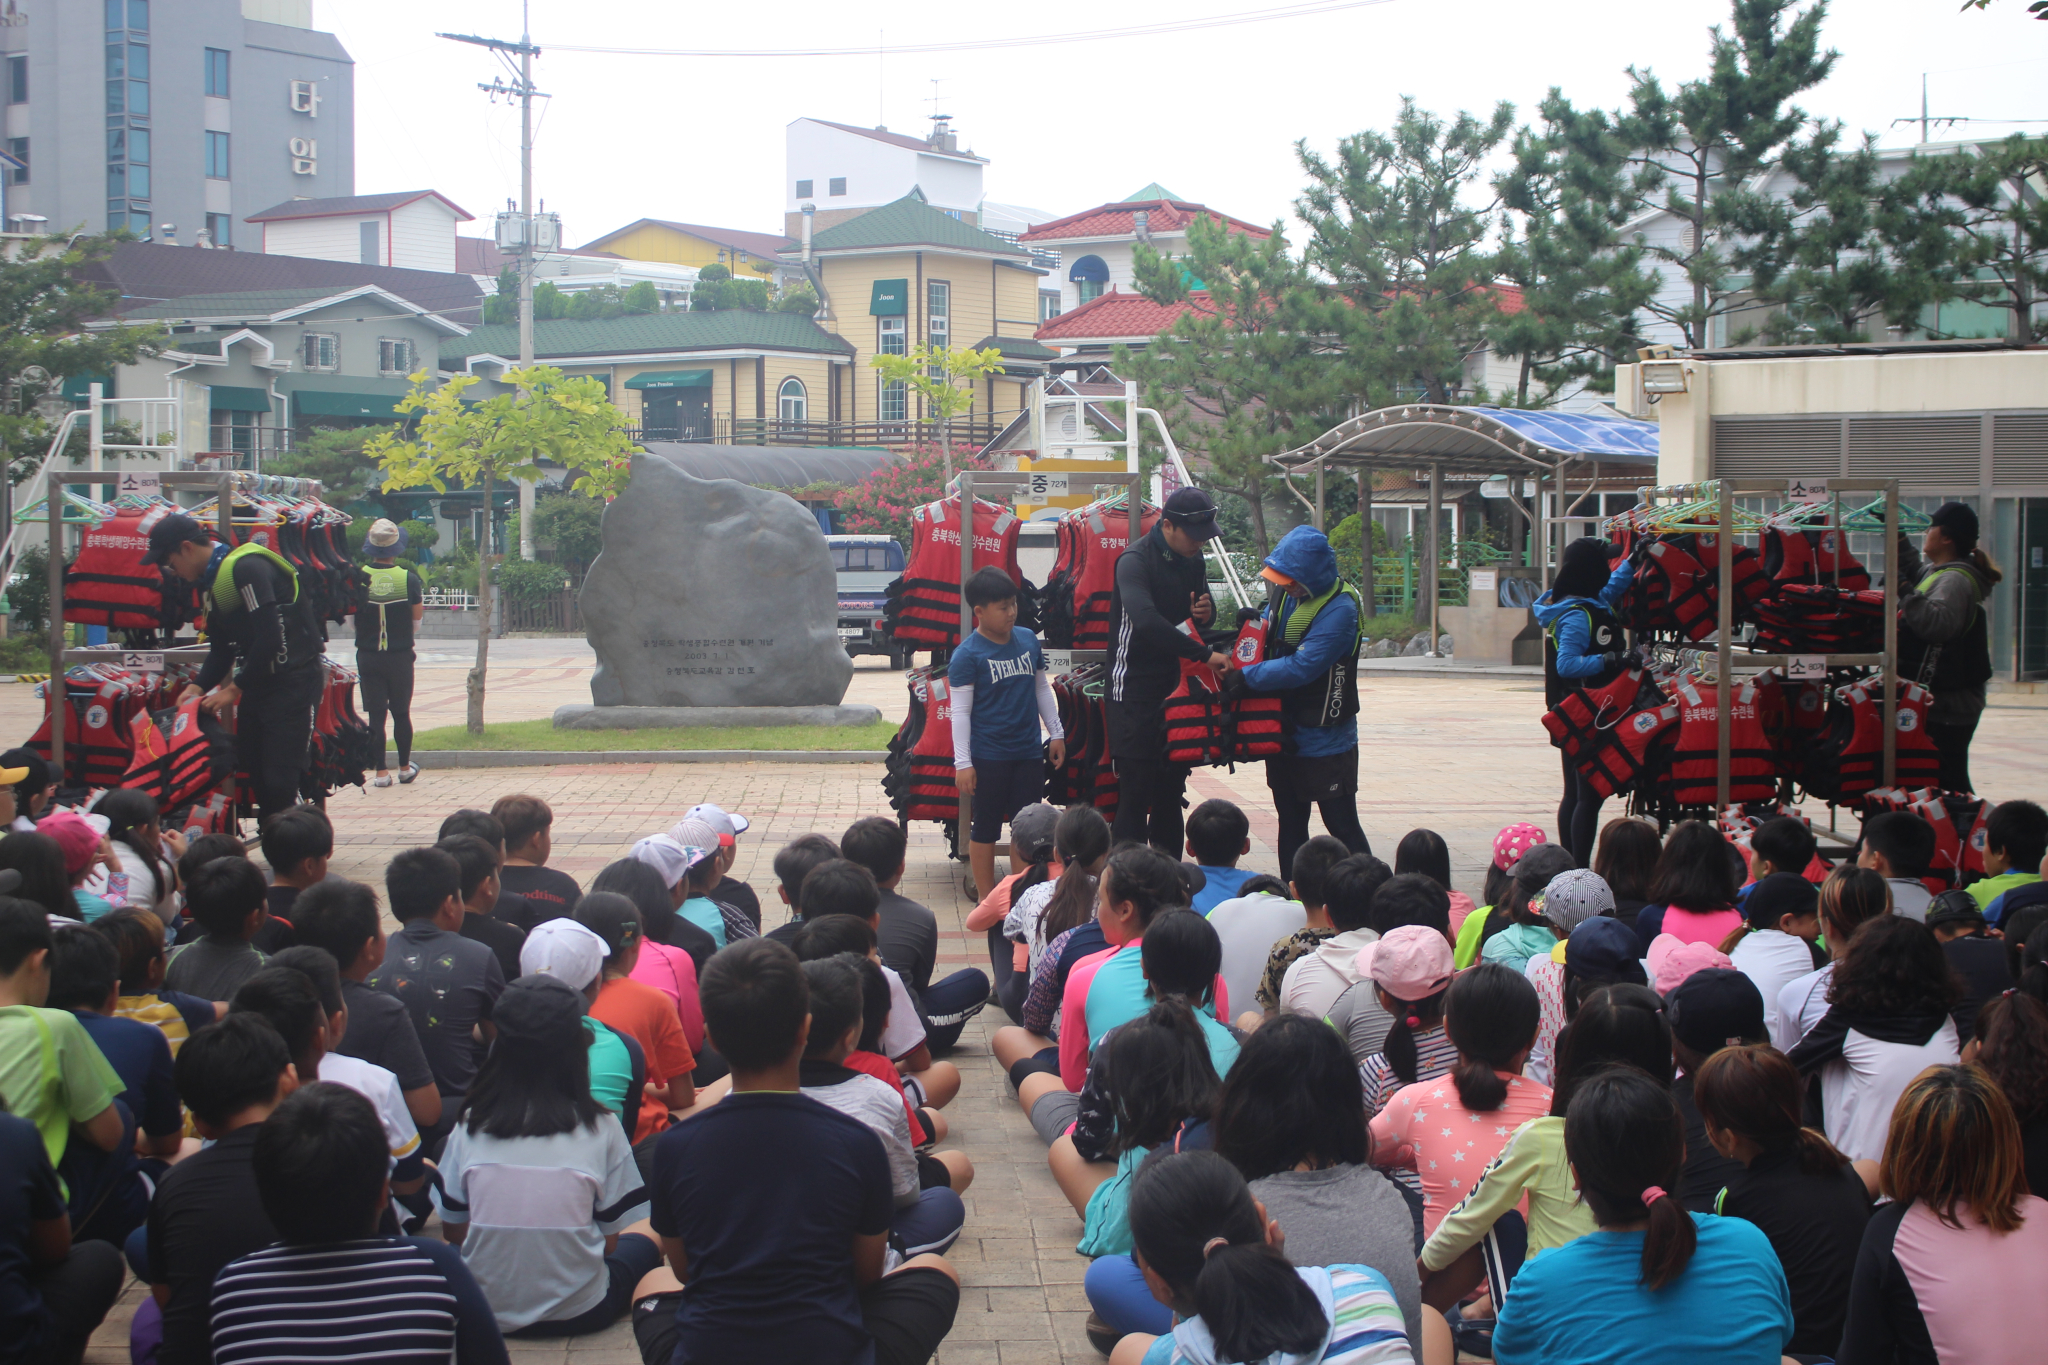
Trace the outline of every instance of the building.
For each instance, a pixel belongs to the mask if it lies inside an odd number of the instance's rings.
[[[636,261],[660,262],[700,269],[713,264],[724,266],[738,279],[759,278],[777,287],[792,273],[785,268],[780,254],[790,243],[781,235],[662,220],[643,218],[585,244],[574,254],[609,254]]]
[[[242,214],[294,198],[346,196],[354,192],[352,60],[334,35],[312,29],[310,0],[47,0],[10,11],[15,22],[0,29],[0,59],[4,59],[6,149],[29,166],[13,173],[6,204],[12,223],[56,233],[123,227],[151,240],[243,247]]]
[[[434,190],[421,190],[373,195],[293,199],[248,215],[243,220],[257,229],[260,237],[254,248],[266,253],[451,273],[457,270],[456,225],[475,217]]]
[[[1135,247],[1141,242],[1168,256],[1185,255],[1188,249],[1188,225],[1198,217],[1207,217],[1229,229],[1262,239],[1271,235],[1270,230],[1166,193],[1154,183],[1127,200],[1104,204],[1035,226],[1017,238],[1023,246],[1058,251],[1062,259],[1061,275],[1046,286],[1049,296],[1056,288],[1058,297],[1046,299],[1044,316],[1048,318],[1074,309],[1112,290],[1135,291]]]
[[[1026,390],[1053,353],[1033,343],[1040,269],[1026,249],[993,236],[931,203],[915,188],[896,201],[820,229],[799,224],[800,243],[784,253],[786,261],[803,266],[821,298],[819,324],[851,346],[853,365],[833,375],[844,384],[829,395],[830,419],[863,428],[862,442],[917,438],[915,429],[901,426],[932,420],[919,399],[900,383],[886,383],[869,365],[876,353],[903,353],[923,344],[1000,349],[1013,360],[983,382],[970,417],[955,424],[958,439],[985,442],[1025,406]]]
[[[2048,678],[2048,408],[2048,348],[2021,348],[1995,340],[1706,350],[1617,370],[1617,405],[1660,423],[1659,485],[1719,478],[1773,480],[1852,477],[1900,479],[1902,500],[1925,512],[1950,499],[1971,503],[1979,513],[1984,547],[2007,574],[1991,599],[1991,641],[1995,676],[2013,681]],[[1853,536],[1852,548],[1877,573],[1888,555],[1881,536]]]
[[[813,232],[825,231],[917,191],[934,210],[976,226],[983,202],[983,170],[989,160],[961,148],[948,120],[936,117],[933,132],[922,138],[889,131],[885,127],[866,128],[804,117],[789,123],[786,132],[785,192],[785,231],[792,239],[800,234],[805,206],[814,208]]]
[[[210,251],[152,243],[117,243],[105,258],[82,266],[80,276],[116,295],[115,313],[122,316],[140,307],[191,296],[318,287],[335,294],[367,284],[383,288],[420,307],[469,327],[481,321],[481,289],[470,275],[237,251]]]
[[[603,251],[537,252],[534,263],[535,283],[547,282],[566,295],[606,286],[622,291],[644,281],[653,285],[664,308],[688,309],[700,269],[661,261],[634,260]],[[455,238],[457,269],[472,276],[485,292],[497,292],[502,271],[513,268],[518,258],[501,252],[491,239],[460,237]]]
[[[848,386],[842,374],[853,363],[852,346],[801,314],[724,310],[638,315],[596,320],[548,320],[535,323],[535,359],[573,375],[595,375],[634,423],[637,440],[794,444],[846,444],[828,436],[825,407]],[[493,324],[441,342],[439,356],[443,372],[481,374],[495,383],[518,361],[518,328]]]

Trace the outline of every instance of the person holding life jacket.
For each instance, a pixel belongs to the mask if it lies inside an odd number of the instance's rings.
[[[179,697],[181,702],[204,693],[200,706],[216,716],[238,704],[236,744],[240,768],[250,776],[261,819],[295,804],[307,768],[314,716],[324,689],[322,635],[294,566],[269,547],[252,540],[237,547],[214,543],[205,527],[188,515],[166,515],[151,529],[145,562],[164,565],[184,581],[203,583],[210,594],[206,628],[210,651],[196,681]]]
[[[1166,761],[1165,699],[1181,680],[1180,660],[1205,661],[1220,671],[1230,665],[1230,657],[1180,627],[1191,619],[1199,629],[1213,624],[1215,606],[1208,590],[1203,543],[1220,535],[1213,497],[1192,486],[1170,494],[1153,529],[1121,552],[1116,562],[1110,612],[1109,683],[1104,712],[1120,795],[1113,829],[1115,843],[1146,841],[1175,859],[1181,854],[1185,832],[1181,809],[1188,768]]]
[[[378,767],[372,784],[380,788],[392,785],[392,773],[384,767],[386,715],[388,711],[399,762],[398,783],[409,784],[418,776],[419,766],[410,761],[413,730],[409,712],[414,685],[414,628],[424,615],[422,579],[416,570],[395,563],[404,541],[402,529],[388,519],[375,520],[365,539],[371,563],[356,573],[365,590],[361,604],[354,609],[357,642],[356,665],[362,697],[378,755]]]
[[[1266,610],[1268,659],[1242,668],[1244,683],[1255,691],[1281,694],[1292,726],[1286,753],[1266,759],[1266,775],[1279,818],[1279,866],[1291,868],[1295,852],[1308,840],[1311,806],[1319,807],[1326,830],[1357,855],[1371,852],[1357,813],[1358,753],[1356,668],[1363,606],[1356,590],[1340,579],[1334,550],[1322,532],[1304,524],[1289,531],[1264,562],[1262,577],[1280,589]]]
[[[1632,578],[1631,561],[1625,556],[1610,573],[1607,542],[1597,537],[1581,537],[1566,546],[1552,587],[1538,598],[1533,609],[1545,636],[1545,706],[1553,710],[1577,687],[1597,688],[1613,681],[1625,667],[1627,643],[1616,609]],[[1591,861],[1603,799],[1579,770],[1571,754],[1562,756],[1563,793],[1558,812],[1559,842],[1584,866]]]
[[[1954,792],[1973,792],[1968,765],[1968,750],[1986,704],[1986,685],[1992,674],[1988,632],[1988,597],[2003,575],[1980,544],[1978,514],[1966,504],[1951,501],[1937,508],[1918,550],[1902,535],[1897,546],[1899,575],[1899,675],[1924,684],[1935,695],[1926,726],[1940,757],[1940,788]]]

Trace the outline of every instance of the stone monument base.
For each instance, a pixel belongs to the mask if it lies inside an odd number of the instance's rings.
[[[864,704],[796,706],[724,706],[688,707],[606,706],[571,704],[558,707],[553,716],[553,728],[579,730],[632,730],[680,727],[864,726],[883,719],[878,708]]]

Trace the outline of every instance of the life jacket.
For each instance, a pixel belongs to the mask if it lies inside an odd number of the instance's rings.
[[[1944,643],[1931,645],[1919,639],[1901,623],[1899,635],[1901,675],[1923,683],[1939,695],[1951,691],[1971,692],[1981,688],[1992,675],[1988,638],[1988,615],[1975,576],[1959,562],[1936,566],[1921,579],[1916,590],[1925,595],[1943,573],[1962,573],[1970,581],[1974,605],[1970,622],[1959,635]]]
[[[1601,687],[1613,681],[1623,670],[1620,664],[1603,667],[1598,673],[1582,678],[1566,679],[1557,670],[1558,647],[1557,632],[1565,616],[1561,615],[1544,627],[1545,690],[1547,706],[1557,708],[1574,687]],[[1602,654],[1622,649],[1626,643],[1620,619],[1594,598],[1573,603],[1573,609],[1583,613],[1587,620],[1589,639],[1594,651]]]
[[[949,684],[943,673],[932,670],[913,684],[913,696],[917,698],[924,714],[921,732],[911,751],[910,774],[906,819],[946,821],[958,819],[959,793],[955,780]]]
[[[1791,583],[1831,586],[1858,592],[1870,587],[1869,571],[1848,548],[1846,534],[1835,528],[1810,529],[1769,527],[1762,534],[1764,573],[1775,587]]]
[[[90,668],[68,669],[65,678],[37,685],[37,696],[46,698],[50,686],[64,686],[64,770],[58,777],[59,784],[75,788],[111,788],[120,786],[133,757],[134,743],[130,727],[130,713],[141,705],[135,690],[123,676],[109,680]],[[50,716],[45,708],[40,724],[26,746],[47,761],[52,753]]]
[[[1930,791],[1919,795],[1907,809],[1932,825],[1936,835],[1936,851],[1929,864],[1929,872],[1945,874],[1958,883],[1966,877],[1983,875],[1987,836],[1987,824],[1991,803],[1967,793]]]
[[[166,739],[165,790],[159,804],[166,810],[191,802],[219,785],[233,765],[234,736],[223,722],[201,708],[196,697],[154,718]]]
[[[1228,762],[1230,753],[1229,722],[1230,705],[1216,671],[1204,660],[1179,659],[1180,681],[1164,700],[1163,717],[1166,734],[1166,762],[1185,765],[1210,765]],[[1192,622],[1182,622],[1179,630],[1199,639]]]
[[[1760,558],[1754,550],[1738,542],[1733,545],[1730,557],[1734,595],[1734,620],[1744,620],[1755,607],[1773,595],[1773,585],[1763,571]],[[1693,553],[1711,577],[1714,591],[1718,594],[1721,568],[1718,533],[1702,532],[1691,535]]]
[[[1073,647],[1079,649],[1107,649],[1109,641],[1109,622],[1116,561],[1129,543],[1127,510],[1089,507],[1072,519],[1077,551],[1072,591],[1074,629]],[[1160,518],[1160,510],[1148,504],[1140,509],[1140,536],[1147,535]]]
[[[233,580],[234,569],[243,557],[266,558],[286,574],[292,590],[289,602],[296,603],[299,599],[300,584],[298,570],[284,557],[260,542],[252,540],[236,547],[223,557],[211,584],[212,609],[223,614],[242,608],[243,604]]]
[[[1080,539],[1075,518],[1063,517],[1055,522],[1055,563],[1042,591],[1041,621],[1043,626],[1042,643],[1049,648],[1070,649],[1074,647],[1075,616],[1074,605],[1074,586],[1078,565]]]
[[[1294,604],[1278,631],[1266,640],[1272,658],[1281,659],[1296,653],[1312,628],[1316,616],[1341,593],[1352,601],[1355,613],[1354,635],[1339,648],[1330,669],[1321,677],[1281,694],[1289,718],[1295,725],[1317,728],[1338,724],[1359,714],[1356,678],[1357,654],[1363,618],[1362,603],[1356,590],[1340,579],[1321,596]]]
[[[390,608],[396,606],[410,614],[409,571],[402,565],[383,566],[371,565],[365,570],[366,582],[362,611],[375,611],[377,622],[377,651],[387,651],[391,648],[388,629]]]
[[[151,529],[174,508],[160,504],[139,512],[124,513],[84,532],[80,552],[63,573],[65,619],[70,621],[119,629],[159,630],[163,620],[165,570],[160,566],[142,563]]]
[[[1644,581],[1647,630],[1675,630],[1693,640],[1702,639],[1716,628],[1717,606],[1712,575],[1691,550],[1684,537],[1660,536],[1644,541],[1636,569]]]
[[[1837,804],[1855,804],[1882,783],[1883,709],[1881,694],[1873,682],[1836,689],[1825,730],[1817,734],[1801,756],[1799,779],[1808,793]],[[1926,711],[1933,697],[1925,689],[1909,683],[1900,685],[1895,740],[1895,784],[1905,787],[1938,781],[1939,756],[1926,732]]]
[[[1231,757],[1234,762],[1256,761],[1282,754],[1285,748],[1285,695],[1276,693],[1261,693],[1245,690],[1231,702]],[[1233,660],[1239,669],[1265,661],[1267,654],[1268,622],[1263,615],[1244,622],[1231,648]]]
[[[120,783],[122,787],[145,792],[157,801],[161,811],[167,786],[169,750],[167,741],[162,731],[147,712],[137,714],[131,724],[132,748],[129,766]]]
[[[1687,680],[1676,685],[1680,727],[1672,758],[1672,799],[1682,806],[1713,805],[1717,800],[1718,699],[1716,692]],[[1755,681],[1747,680],[1732,688],[1728,800],[1735,803],[1767,799],[1775,795],[1779,763],[1763,724]]]
[[[1756,643],[1763,650],[1782,653],[1874,653],[1883,647],[1883,593],[1878,590],[1850,590],[1805,583],[1785,583],[1774,598],[1756,607],[1752,617],[1757,624]]]
[[[1653,685],[1644,693],[1645,674],[1639,669],[1623,670],[1606,683],[1589,688],[1580,687],[1573,690],[1541,718],[1552,742],[1584,769],[1587,763],[1596,762],[1595,751],[1613,743],[1613,730],[1620,721],[1639,705],[1639,698],[1652,705],[1662,700]]]
[[[1679,705],[1676,701],[1640,707],[1626,714],[1608,732],[1606,740],[1585,755],[1577,766],[1591,788],[1603,798],[1626,790],[1648,794],[1666,779],[1670,764],[1668,754],[1679,727]]]
[[[950,648],[960,640],[962,570],[961,557],[961,499],[957,495],[915,508],[912,517],[912,548],[891,630],[895,639]],[[977,499],[972,514],[972,571],[996,566],[1022,587],[1016,552],[1019,522],[1011,510]]]

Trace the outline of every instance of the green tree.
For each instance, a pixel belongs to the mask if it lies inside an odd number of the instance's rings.
[[[624,484],[634,444],[626,436],[627,417],[611,404],[601,384],[591,376],[565,377],[557,367],[536,366],[509,370],[504,378],[516,390],[471,404],[462,399],[477,377],[463,374],[435,387],[429,373],[414,374],[412,391],[396,405],[399,413],[415,417],[410,434],[388,429],[367,443],[365,454],[381,468],[384,490],[429,486],[446,493],[451,480],[466,488],[479,486],[487,513],[496,482],[540,478],[543,458],[573,471],[572,485],[595,497],[613,497]],[[468,676],[467,728],[472,735],[482,735],[489,641],[492,554],[478,551],[479,622],[476,661]]]
[[[156,352],[163,345],[164,329],[159,323],[87,330],[85,323],[111,316],[120,302],[117,293],[80,278],[85,268],[104,259],[127,232],[71,239],[53,236],[28,239],[0,263],[0,396],[0,448],[4,448],[15,483],[36,471],[52,437],[52,424],[37,409],[38,402],[60,390],[64,379],[111,376],[116,368]]]
[[[2017,135],[1952,156],[1917,158],[1903,179],[1915,187],[1946,194],[1962,206],[1963,264],[1975,280],[1964,288],[1965,295],[2009,312],[2007,336],[2024,341],[2048,340],[2048,317],[2036,316],[2048,290],[2048,197],[2041,188],[2048,179],[2048,138]]]
[[[799,283],[786,288],[776,298],[771,311],[814,316],[819,306],[819,298],[810,285]]]
[[[1495,186],[1509,214],[1495,266],[1500,278],[1521,287],[1522,308],[1498,310],[1484,322],[1487,338],[1496,353],[1519,360],[1514,406],[1545,405],[1578,379],[1597,389],[1611,389],[1614,364],[1639,343],[1639,316],[1654,290],[1656,281],[1643,269],[1642,249],[1621,239],[1620,189],[1626,152],[1608,115],[1600,111],[1579,111],[1554,87],[1539,107],[1540,125],[1519,129],[1513,143],[1514,168],[1496,179]]]
[[[1169,423],[1186,452],[1205,462],[1204,485],[1243,503],[1259,557],[1271,551],[1265,504],[1284,477],[1264,457],[1301,444],[1325,428],[1342,401],[1342,376],[1335,344],[1341,306],[1323,297],[1303,265],[1291,257],[1279,225],[1265,238],[1235,232],[1202,216],[1190,223],[1188,256],[1170,259],[1145,245],[1137,247],[1135,266],[1137,288],[1156,303],[1188,305],[1168,330],[1140,352],[1117,351],[1116,366],[1140,382],[1149,404]]]
[[[875,354],[870,363],[888,383],[904,383],[922,398],[928,419],[937,421],[940,429],[940,452],[948,480],[951,476],[950,428],[953,417],[972,408],[975,382],[1003,368],[1003,356],[997,348],[982,349],[921,344],[904,354]]]
[[[739,310],[766,311],[769,304],[766,281],[734,279],[728,267],[713,263],[701,268],[698,280],[693,288],[690,307],[692,311],[726,311]]]
[[[1819,31],[1827,9],[1823,0],[1786,22],[1797,0],[1733,0],[1731,33],[1718,26],[1711,33],[1709,74],[1668,92],[1653,73],[1632,67],[1629,106],[1617,119],[1617,134],[1631,147],[1629,175],[1619,207],[1624,220],[1660,210],[1678,221],[1678,234],[1654,239],[1639,233],[1637,239],[1651,265],[1670,269],[1688,286],[1682,299],[1650,298],[1645,311],[1681,330],[1687,347],[1709,346],[1715,321],[1746,306],[1744,270],[1777,247],[1745,241],[1740,228],[1757,221],[1756,193],[1748,184],[1807,123],[1807,115],[1789,101],[1827,77],[1838,54],[1820,49]]]
[[[379,495],[381,478],[377,466],[366,453],[366,448],[377,436],[397,433],[394,425],[342,429],[318,428],[296,442],[293,450],[265,459],[264,472],[320,480],[327,500],[337,506],[368,499],[384,506]]]
[[[1484,201],[1483,165],[1512,128],[1513,107],[1503,102],[1484,120],[1462,112],[1449,124],[1405,98],[1392,134],[1365,131],[1341,140],[1333,162],[1297,143],[1297,155],[1311,180],[1296,208],[1311,234],[1306,247],[1307,263],[1323,273],[1350,306],[1336,315],[1344,337],[1348,382],[1355,400],[1375,406],[1410,396],[1434,403],[1450,403],[1461,382],[1464,358],[1480,346],[1495,305],[1488,289],[1495,268],[1486,244],[1497,222],[1496,201]]]
[[[497,276],[495,293],[484,300],[483,321],[488,324],[515,324],[518,320],[518,300],[519,288],[517,274],[512,266],[504,266]]]
[[[871,472],[857,483],[834,494],[832,501],[847,534],[889,535],[908,549],[911,537],[911,515],[916,507],[944,498],[956,459],[960,469],[981,470],[992,468],[991,461],[969,447],[947,455],[934,443],[922,443],[899,451],[903,459]]]
[[[632,315],[654,314],[661,311],[661,303],[657,290],[651,281],[642,280],[628,287],[624,292],[622,300],[625,313]]]

